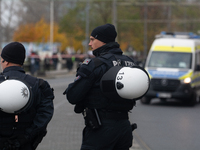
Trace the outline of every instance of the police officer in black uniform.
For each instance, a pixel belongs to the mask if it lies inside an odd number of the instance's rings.
[[[26,74],[22,66],[24,62],[26,54],[25,48],[21,43],[17,42],[12,42],[5,46],[2,51],[1,56],[1,67],[3,71],[0,75],[0,82],[4,82],[5,80],[14,79],[26,82],[30,87],[32,94],[31,103],[28,108],[24,109],[19,113],[7,113],[0,110],[0,150],[34,150],[42,140],[42,139],[46,134],[46,130],[47,126],[51,119],[53,115],[54,109],[53,102],[54,96],[53,91],[49,84],[45,80],[30,76],[30,75]]]
[[[127,100],[121,100],[113,98],[108,98],[102,94],[100,87],[100,82],[103,75],[112,67],[117,65],[122,66],[134,66],[134,61],[129,57],[124,55],[119,45],[115,40],[117,34],[115,28],[112,24],[106,24],[101,26],[96,27],[91,33],[89,46],[92,48],[93,54],[96,57],[91,59],[86,59],[80,66],[77,70],[76,78],[74,82],[69,85],[65,92],[67,99],[70,103],[75,105],[74,111],[77,113],[82,113],[84,117],[86,126],[83,131],[83,136],[81,150],[128,150],[132,145],[132,140],[133,140],[131,124],[130,124],[128,116],[128,112],[132,109],[135,104],[135,101]]]

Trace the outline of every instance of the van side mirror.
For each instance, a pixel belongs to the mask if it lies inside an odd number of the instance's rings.
[[[197,64],[195,68],[195,71],[200,71],[200,64]]]

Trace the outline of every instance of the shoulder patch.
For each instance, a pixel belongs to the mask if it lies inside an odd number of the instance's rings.
[[[74,82],[81,79],[81,76],[79,75],[75,78]]]
[[[87,64],[85,65],[90,64],[88,63],[92,60],[88,58],[86,58],[83,62],[83,64]]]

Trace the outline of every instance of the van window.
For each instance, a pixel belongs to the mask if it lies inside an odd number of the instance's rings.
[[[179,68],[190,69],[191,67],[192,54],[190,53],[174,52],[163,52],[153,51],[151,54],[149,62],[147,66],[150,67],[173,68]]]
[[[195,56],[195,65],[200,65],[200,55],[199,51],[196,51]]]

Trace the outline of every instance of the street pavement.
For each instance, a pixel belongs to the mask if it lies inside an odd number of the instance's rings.
[[[73,109],[74,106],[68,103],[65,97],[60,91],[62,91],[63,87],[56,86],[54,91],[55,95],[55,99],[54,106],[55,110],[54,115],[51,121],[48,126],[48,133],[41,143],[38,147],[37,150],[79,150],[81,145],[82,136],[82,132],[84,125],[84,120],[81,114],[75,114]],[[59,70],[55,71],[50,71],[46,72],[46,76],[42,76],[40,77],[46,79],[46,80],[55,78],[56,79],[61,78],[65,78],[71,76],[75,76],[75,71],[68,72],[68,70]],[[133,146],[129,149],[132,150],[142,150],[135,137],[133,141]]]

